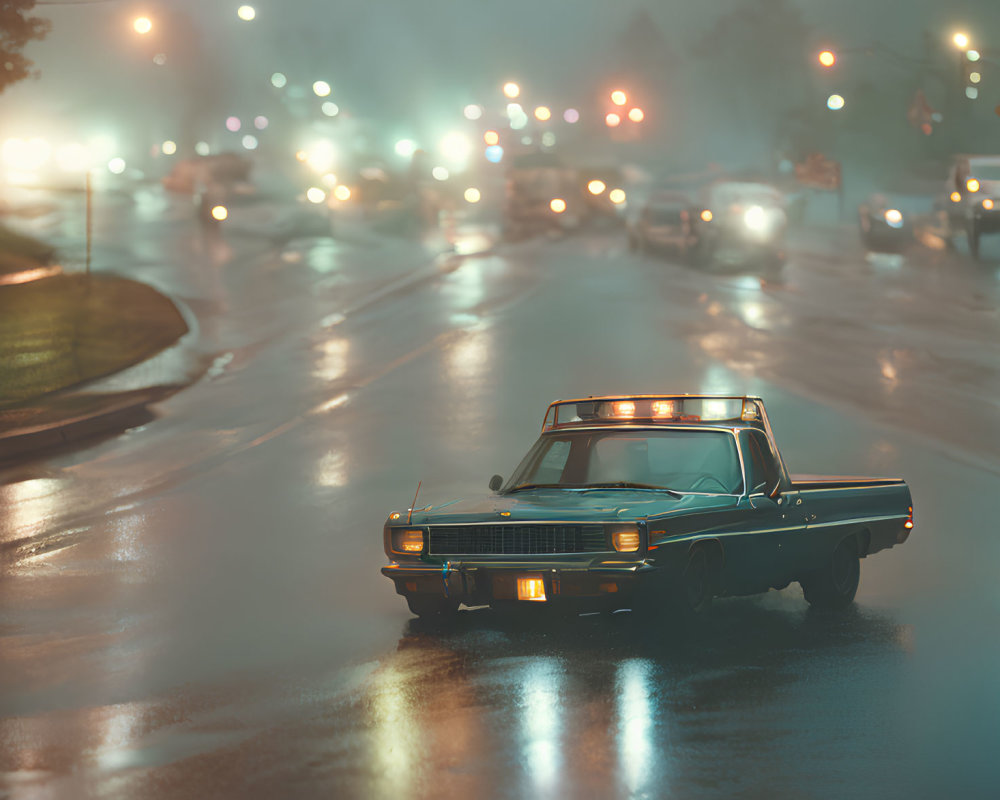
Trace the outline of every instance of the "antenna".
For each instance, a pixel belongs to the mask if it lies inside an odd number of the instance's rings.
[[[418,485],[415,494],[414,498],[408,511],[408,515],[407,524],[411,524],[412,511],[414,510],[421,486],[422,481],[418,481]]]

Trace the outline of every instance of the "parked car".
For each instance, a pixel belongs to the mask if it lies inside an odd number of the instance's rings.
[[[763,401],[759,397],[684,395],[590,397],[552,403],[545,414],[541,435],[507,482],[495,475],[489,483],[494,494],[481,499],[432,505],[389,514],[382,535],[389,564],[381,569],[415,615],[434,616],[453,613],[459,606],[560,607],[575,610],[664,607],[665,602],[681,613],[699,611],[715,596],[755,594],[799,582],[810,605],[838,609],[852,603],[860,578],[860,560],[906,541],[913,525],[910,490],[899,478],[790,476],[776,445]]]

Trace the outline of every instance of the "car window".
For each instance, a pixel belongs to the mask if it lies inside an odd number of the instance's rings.
[[[766,436],[758,431],[750,431],[747,438],[750,464],[748,466],[750,473],[749,487],[753,492],[759,484],[764,483],[765,487],[764,491],[770,491],[777,483],[780,475],[777,463],[772,453]]]
[[[554,440],[549,443],[549,447],[542,454],[534,474],[533,483],[556,483],[560,482],[572,446],[568,440]]]

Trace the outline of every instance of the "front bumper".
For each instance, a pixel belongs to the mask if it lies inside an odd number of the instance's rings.
[[[642,560],[615,560],[583,565],[565,562],[529,561],[456,561],[440,565],[426,564],[395,563],[382,567],[382,574],[393,580],[397,593],[403,596],[418,596],[448,598],[469,606],[517,603],[517,581],[518,577],[537,576],[542,578],[545,588],[546,602],[533,605],[564,605],[582,609],[628,607],[652,575],[661,569]],[[522,605],[532,605],[530,601],[520,601]]]

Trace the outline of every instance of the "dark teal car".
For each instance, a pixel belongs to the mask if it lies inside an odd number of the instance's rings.
[[[912,527],[912,500],[904,480],[891,478],[790,476],[776,447],[762,400],[756,397],[667,395],[588,398],[551,403],[539,438],[506,483],[494,475],[487,498],[391,513],[384,527],[384,546],[391,563],[382,569],[415,615],[429,616],[453,613],[462,604],[469,606],[554,606],[576,611],[636,608],[668,602],[681,611],[699,611],[716,596],[757,594],[798,580],[810,605],[841,608],[853,602],[860,576],[860,559],[906,541]]]

